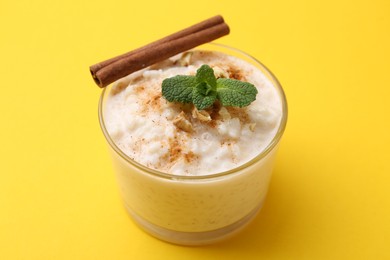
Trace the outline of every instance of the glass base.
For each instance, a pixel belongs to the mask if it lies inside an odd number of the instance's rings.
[[[160,227],[151,223],[138,215],[133,211],[126,205],[125,206],[128,212],[138,226],[146,232],[151,235],[161,240],[171,243],[181,245],[194,246],[198,246],[211,244],[223,241],[235,235],[245,228],[256,216],[262,207],[264,202],[261,202],[257,207],[246,216],[240,220],[230,225],[216,230],[201,232],[186,232],[176,231]]]

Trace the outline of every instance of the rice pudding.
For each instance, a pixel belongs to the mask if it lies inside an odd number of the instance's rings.
[[[121,79],[104,90],[101,99],[99,113],[102,129],[108,142],[123,201],[133,219],[147,232],[163,240],[179,244],[192,245],[208,244],[230,236],[238,231],[254,217],[261,207],[267,192],[278,144],[286,125],[287,109],[284,94],[278,82],[268,70],[254,59],[229,47],[214,45],[208,45],[213,51],[195,50],[178,55]],[[178,75],[194,75],[199,67],[205,63],[214,69],[215,76],[234,78],[254,84],[259,92],[255,101],[245,108],[223,107],[217,103],[207,109],[199,111],[193,105],[167,102],[161,94],[161,84],[164,79]]]
[[[244,61],[222,53],[205,51],[191,51],[174,57],[151,67],[133,74],[115,83],[109,94],[104,112],[105,122],[108,132],[118,147],[130,158],[150,168],[167,173],[178,175],[206,175],[226,171],[237,167],[249,161],[257,155],[270,143],[278,129],[282,114],[282,107],[280,97],[271,82],[254,66]],[[256,100],[247,107],[222,107],[218,102],[208,109],[199,111],[191,104],[185,104],[168,102],[161,94],[161,83],[166,78],[178,75],[194,75],[196,71],[203,64],[207,64],[214,69],[215,77],[233,78],[252,83],[257,87],[259,93]]]

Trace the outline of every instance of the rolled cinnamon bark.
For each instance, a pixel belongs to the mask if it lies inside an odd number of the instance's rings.
[[[94,65],[90,67],[90,70],[94,80],[98,86],[102,88],[106,86],[120,78],[158,62],[202,44],[212,41],[229,33],[229,28],[221,16],[216,16],[202,22],[168,36],[130,52],[121,55]]]
[[[158,40],[140,48],[131,51],[113,58],[107,60],[96,64],[90,67],[91,72],[94,74],[103,67],[107,66],[107,65],[125,57],[129,56],[146,48],[149,48],[156,45],[176,39],[180,38],[187,35],[203,30],[224,22],[223,17],[219,15],[210,18],[206,20],[194,25],[175,33]]]

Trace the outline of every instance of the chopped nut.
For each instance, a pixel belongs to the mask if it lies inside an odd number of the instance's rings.
[[[192,55],[194,53],[190,52],[187,52],[183,53],[179,61],[179,64],[182,66],[188,66],[190,64]]]
[[[231,115],[230,114],[225,107],[221,107],[218,113],[219,113],[219,114],[222,118],[223,120],[227,120],[231,119]]]
[[[249,125],[249,129],[253,132],[255,130],[256,124],[257,123],[250,123]]]
[[[186,132],[191,132],[193,128],[192,129],[192,124],[190,123],[186,117],[184,112],[183,111],[173,120],[173,124],[178,128]]]
[[[207,111],[203,110],[201,110],[199,111],[195,106],[192,111],[192,117],[198,119],[203,122],[208,122],[212,120],[210,115]]]
[[[213,68],[215,77],[218,78],[229,78],[229,73],[218,66],[214,66]]]
[[[170,59],[165,59],[167,60],[164,60],[160,62],[154,64],[150,66],[148,71],[150,72],[150,71],[163,69],[169,67],[171,67],[172,66],[174,62]],[[143,75],[146,76],[148,75]],[[154,73],[153,71],[152,73]]]

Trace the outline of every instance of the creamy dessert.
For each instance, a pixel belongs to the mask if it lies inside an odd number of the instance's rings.
[[[99,111],[101,126],[109,144],[123,201],[130,214],[136,222],[149,233],[161,239],[178,244],[193,245],[208,244],[232,235],[248,223],[260,209],[266,195],[278,144],[286,123],[286,103],[283,92],[277,81],[268,70],[255,60],[229,48],[215,45],[221,52],[201,50],[194,50],[180,54],[123,78],[105,89],[102,95]],[[196,109],[193,104],[169,102],[162,96],[161,85],[164,79],[178,75],[194,75],[201,64],[209,64],[218,78],[234,78],[254,84],[258,91],[256,98],[250,105],[242,108],[223,106],[218,102],[203,110]]]
[[[237,167],[251,160],[263,150],[273,139],[279,126],[282,114],[282,107],[280,98],[272,83],[254,66],[244,61],[222,53],[205,51],[191,51],[174,57],[149,68],[130,75],[115,84],[108,95],[104,112],[105,122],[108,132],[115,143],[124,153],[132,159],[150,168],[175,175],[206,175],[226,171]],[[196,71],[202,64],[208,64],[214,71],[216,77],[239,79],[254,84],[258,90],[257,99],[247,107],[224,107],[217,103],[205,110],[198,110],[191,104],[187,104],[168,102],[161,94],[161,84],[164,79],[177,75],[194,75]]]

